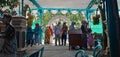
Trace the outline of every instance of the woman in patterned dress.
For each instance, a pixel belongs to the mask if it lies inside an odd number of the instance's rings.
[[[50,44],[50,38],[51,34],[48,26],[45,31],[45,39],[44,44]]]

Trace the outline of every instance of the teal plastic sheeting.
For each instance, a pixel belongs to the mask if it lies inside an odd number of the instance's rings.
[[[92,33],[96,33],[94,32],[102,34],[101,33],[103,32],[102,23],[101,21],[98,25],[94,25],[93,22],[94,21],[90,21],[89,23],[92,30]]]

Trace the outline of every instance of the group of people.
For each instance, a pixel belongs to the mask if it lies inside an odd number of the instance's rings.
[[[39,44],[37,45],[42,44],[42,40],[43,32],[42,28],[37,22],[35,28],[36,29],[33,29],[30,27],[27,28],[27,34],[26,41],[27,39],[26,43],[27,41],[27,47],[29,45],[33,46],[35,43],[35,45]]]
[[[0,34],[0,39],[4,39],[4,45],[3,45],[1,50],[0,51],[0,56],[4,57],[4,53],[7,54],[13,54],[13,57],[17,56],[15,55],[17,50],[17,44],[15,36],[15,29],[12,25],[11,22],[12,16],[8,14],[4,14],[3,19],[4,20],[2,20],[5,25],[5,29],[2,34],[0,31],[1,36]],[[58,22],[56,26],[55,26],[53,30],[50,26],[47,26],[47,27],[45,31],[45,37],[44,42],[45,44],[49,44],[52,43],[52,38],[54,32],[55,38],[55,46],[59,45],[59,46],[63,45],[61,46],[66,46],[66,43],[68,31],[68,26],[67,26],[65,21],[61,27],[61,22]],[[93,34],[95,35],[93,36],[91,32],[92,32],[91,28],[88,28],[88,23],[87,23],[83,21],[82,22],[82,27],[81,25],[82,35],[82,47],[83,49],[87,49],[89,45],[90,49],[92,49],[93,46],[98,44],[94,43],[94,38],[96,39],[97,37],[97,33]],[[43,32],[42,28],[37,22],[35,29],[33,29],[30,27],[27,28],[27,36],[26,41],[27,39],[27,45],[31,45],[32,46],[33,44],[37,44],[38,42],[38,46],[40,44],[42,44],[42,40]],[[75,29],[74,24],[75,26],[75,22],[72,22],[70,27],[69,30],[73,30]]]
[[[85,21],[81,21],[81,25],[82,24],[80,28],[81,30],[81,32],[79,32],[83,35],[81,36],[82,38],[82,48],[84,49],[88,49],[89,46],[90,48],[91,50],[92,48],[92,47],[97,45],[95,41],[96,41],[96,39],[100,37],[96,36],[99,34],[96,33],[92,34],[92,30],[89,26],[89,24]],[[59,45],[60,47],[61,45],[64,46],[62,45],[66,46],[66,42],[68,31],[68,26],[67,26],[65,21],[61,27],[61,22],[58,22],[56,26],[54,27],[55,41],[55,46]],[[77,23],[73,22],[72,22],[69,28],[69,30],[75,30],[75,24]]]
[[[55,39],[55,46],[59,45],[60,47],[60,45],[64,46],[62,45],[66,46],[67,35],[68,29],[68,25],[67,27],[66,22],[64,22],[62,27],[61,28],[61,23],[59,21],[58,24],[54,27]],[[61,44],[61,42],[62,42],[62,43]],[[58,44],[57,45],[57,43],[58,43]]]
[[[57,26],[51,27],[52,26],[47,26],[44,33],[45,33],[44,44],[51,44],[53,39],[53,35],[55,35],[55,46],[58,46],[56,45],[61,46],[66,46],[67,40],[66,42],[67,38],[68,30],[68,26],[67,26],[65,21],[61,27],[61,22],[59,22],[55,25]],[[92,31],[91,28],[90,28],[88,23],[85,21],[81,21],[81,25],[82,24],[80,28],[81,30],[81,32],[79,32],[83,35],[81,36],[82,38],[82,48],[84,49],[88,49],[88,45],[89,46],[91,50],[93,46],[97,45],[96,42],[95,43],[97,33],[93,34],[92,35]],[[33,32],[32,28],[28,28],[27,31],[27,45],[31,44],[31,46],[34,44],[39,43],[37,44],[41,44],[42,43],[42,39],[43,33],[42,35],[43,32],[41,26],[38,25],[40,24],[36,24],[36,26]],[[76,23],[74,22],[72,22],[69,28],[69,30],[75,30],[75,27],[74,27]]]
[[[82,35],[82,48],[84,49],[88,49],[89,46],[90,48],[91,49],[96,46],[97,46],[98,42],[99,39],[101,42],[101,38],[100,38],[98,33],[96,33],[96,32],[92,34],[92,30],[89,26],[89,25],[86,21],[82,21],[82,27],[81,25]]]
[[[62,24],[64,25],[61,27],[61,22],[58,22],[56,26],[52,28],[51,26],[47,26],[45,31],[45,35],[44,44],[51,44],[52,42],[53,35],[55,35],[55,46],[60,45],[66,45],[66,41],[67,37],[66,38],[68,28],[66,24],[66,22]],[[62,43],[61,44],[61,42],[62,42]]]
[[[51,26],[47,26],[44,33],[45,33],[44,44],[51,44],[53,39],[52,40],[54,34],[55,36],[55,46],[58,46],[56,45],[61,46],[66,46],[67,40],[66,42],[67,38],[68,30],[68,26],[67,26],[65,21],[61,27],[61,22],[59,22],[56,24],[57,25],[52,28]],[[82,39],[82,47],[83,49],[87,49],[89,45],[90,49],[92,49],[92,47],[96,45],[95,41],[94,41],[96,38],[96,36],[94,38],[94,35],[97,35],[97,34],[96,32],[93,36],[92,31],[91,28],[90,28],[88,23],[85,21],[81,21],[81,25],[82,24],[80,28],[82,33],[81,32],[82,36],[81,35]],[[40,24],[36,24],[36,26],[33,32],[32,28],[28,28],[27,31],[27,45],[31,44],[31,46],[34,44],[39,43],[37,44],[41,44],[42,43],[42,39],[43,33],[42,35],[43,32],[41,26],[38,25]],[[75,30],[75,27],[74,27],[76,23],[74,22],[72,22],[69,28],[69,30]]]

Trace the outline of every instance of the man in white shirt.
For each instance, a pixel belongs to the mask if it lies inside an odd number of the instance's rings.
[[[57,43],[58,41],[60,46],[60,38],[61,28],[60,24],[61,24],[59,21],[58,23],[55,27],[54,29],[55,37],[55,46],[57,46]]]

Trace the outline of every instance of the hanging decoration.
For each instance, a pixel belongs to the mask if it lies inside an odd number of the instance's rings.
[[[24,12],[23,16],[27,17],[27,24],[28,28],[31,28],[32,24],[34,20],[34,16],[32,15],[31,10],[29,6],[30,5],[25,5],[23,9],[23,14]],[[27,14],[27,12],[28,8],[29,10]]]
[[[28,27],[29,29],[32,25],[34,18],[34,17],[29,11],[27,15],[28,16],[27,20],[28,18],[27,25],[28,23]]]
[[[59,11],[55,10],[51,10],[52,15],[53,14],[55,14]]]
[[[61,10],[57,10],[59,11],[54,15],[65,15],[63,14],[62,14]],[[54,16],[53,14],[52,16]]]
[[[73,14],[77,14],[79,12],[75,10],[74,10],[70,12]]]
[[[105,15],[105,9],[102,8],[102,5],[98,5],[99,10],[100,10],[102,21],[105,21],[106,20]]]
[[[95,25],[99,24],[100,15],[96,14],[96,16],[93,16],[93,24]]]
[[[65,14],[69,11],[65,10],[61,10],[62,15],[63,14]]]
[[[26,4],[23,9],[23,16],[27,17],[26,16],[27,10],[29,9],[30,14],[31,12],[29,5]]]
[[[43,13],[47,13],[48,11],[49,10],[44,10]]]

